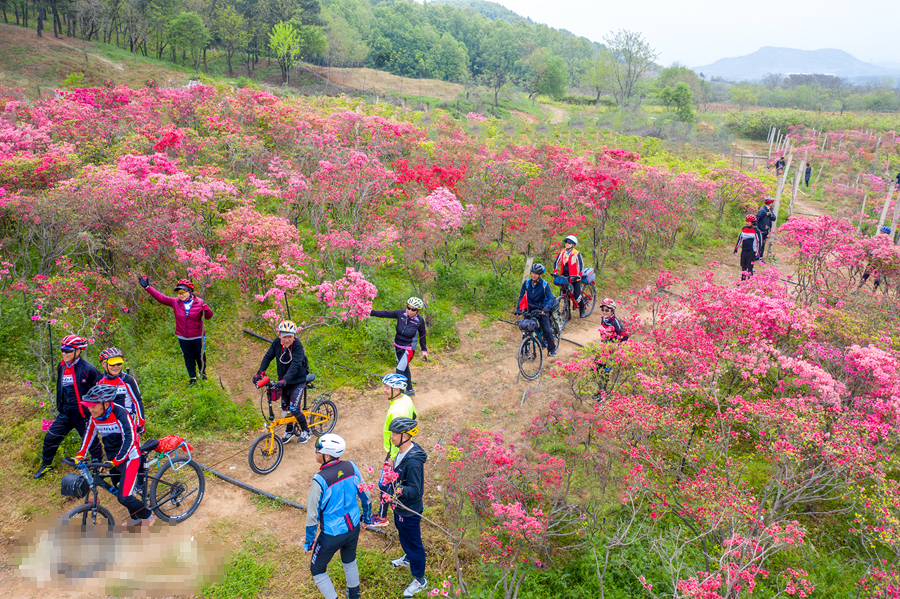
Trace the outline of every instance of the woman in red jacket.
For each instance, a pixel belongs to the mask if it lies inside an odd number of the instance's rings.
[[[139,275],[138,282],[153,298],[160,303],[172,307],[175,315],[176,325],[176,332],[190,379],[191,386],[197,382],[198,370],[200,375],[205,381],[206,375],[205,334],[203,320],[212,318],[213,312],[203,299],[194,295],[194,285],[190,280],[184,279],[179,280],[174,289],[176,298],[165,296],[150,285],[148,277]]]

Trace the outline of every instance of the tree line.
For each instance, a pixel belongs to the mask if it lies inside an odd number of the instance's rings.
[[[639,33],[625,31],[611,32],[602,44],[525,19],[489,2],[459,2],[455,5],[392,0],[105,0],[0,0],[4,21],[48,32],[116,45],[138,55],[168,60],[208,71],[208,54],[225,58],[227,76],[238,73],[253,77],[260,58],[275,59],[281,68],[284,84],[300,60],[326,66],[370,67],[413,78],[429,78],[488,86],[496,98],[503,86],[512,85],[525,91],[532,98],[541,93],[561,98],[571,87],[599,98],[608,94],[619,106],[640,95],[639,86],[653,67],[657,54]]]
[[[834,112],[855,111],[891,112],[900,111],[900,92],[894,80],[886,78],[881,81],[856,84],[832,75],[818,74],[794,74],[768,73],[758,82],[744,82],[737,84],[731,88],[732,101],[742,107],[759,106],[774,108],[790,108],[806,110],[818,110]]]

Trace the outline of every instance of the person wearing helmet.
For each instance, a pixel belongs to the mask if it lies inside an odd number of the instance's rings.
[[[520,292],[520,296],[518,304],[518,311],[536,311],[540,310],[537,319],[542,329],[547,346],[549,356],[557,356],[557,350],[549,317],[556,304],[556,299],[548,283],[542,279],[545,269],[541,263],[534,263],[531,268],[530,279],[523,282]]]
[[[427,361],[428,357],[426,336],[427,332],[425,321],[421,313],[425,306],[424,301],[420,298],[413,296],[407,300],[405,309],[391,311],[375,310],[370,310],[370,316],[380,318],[388,318],[397,320],[394,342],[394,348],[397,361],[396,372],[406,377],[407,382],[406,393],[411,396],[415,394],[412,383],[410,364],[415,353],[417,342],[421,342],[423,358]]]
[[[584,268],[582,255],[575,248],[578,241],[574,235],[568,235],[564,240],[564,247],[556,257],[552,274],[556,276],[553,281],[562,288],[572,284],[573,294],[578,304],[580,317],[584,317],[584,307],[581,292],[581,281]]]
[[[150,285],[149,278],[145,276],[138,276],[138,282],[157,302],[172,307],[175,315],[176,326],[175,331],[184,359],[185,365],[189,375],[189,385],[193,386],[197,382],[198,373],[205,381],[207,363],[205,351],[206,338],[203,320],[213,318],[213,311],[203,299],[195,295],[192,281],[184,279],[179,280],[174,289],[175,297],[165,296]]]
[[[118,396],[117,386],[109,385],[96,385],[81,400],[82,405],[90,412],[90,418],[82,445],[74,459],[77,464],[84,461],[88,446],[100,436],[106,457],[103,467],[110,470],[111,479],[115,486],[114,492],[120,504],[126,508],[135,524],[151,524],[155,518],[142,500],[133,495],[139,470],[140,460],[140,453],[136,426],[128,411],[115,401]]]
[[[766,197],[763,205],[757,213],[756,218],[757,218],[756,225],[760,233],[760,237],[761,241],[759,254],[762,259],[765,256],[764,251],[767,238],[771,230],[772,226],[777,220],[777,216],[772,209],[775,199],[771,197]]]
[[[618,343],[627,340],[628,336],[625,332],[621,323],[615,315],[615,311],[617,307],[617,303],[612,298],[605,298],[600,305],[601,317],[600,329],[601,337],[605,342],[614,342]],[[594,401],[599,401],[605,392],[609,380],[609,376],[612,369],[609,365],[598,360],[596,363],[598,376],[598,393],[593,396]]]
[[[379,507],[379,511],[372,524],[375,527],[387,526],[387,514],[390,503],[384,496],[389,491],[388,480],[394,460],[400,450],[391,441],[391,425],[393,421],[399,418],[415,419],[417,416],[415,407],[411,398],[403,392],[407,384],[406,377],[400,374],[390,373],[382,378],[385,396],[390,402],[383,429],[383,447],[386,452],[379,484],[382,500]]]
[[[100,353],[100,359],[104,374],[97,384],[114,386],[117,390],[116,403],[126,408],[135,423],[139,435],[144,433],[145,425],[145,416],[141,393],[137,383],[133,376],[123,372],[124,364],[124,357],[122,351],[115,347],[105,348]]]
[[[390,562],[394,568],[409,567],[414,578],[404,592],[403,597],[409,598],[426,589],[428,583],[424,576],[426,565],[426,555],[421,536],[421,515],[423,511],[424,481],[424,466],[427,460],[427,453],[412,439],[419,433],[417,420],[407,418],[396,418],[391,425],[391,441],[398,449],[393,466],[396,477],[390,484],[388,494],[394,498],[394,520],[401,546],[405,555]]]
[[[88,344],[84,338],[71,334],[64,336],[60,343],[62,359],[56,368],[56,406],[58,413],[46,433],[43,444],[41,466],[32,478],[39,479],[52,469],[52,462],[60,445],[68,434],[74,429],[84,439],[89,414],[81,404],[81,400],[101,378],[99,371],[82,356]],[[102,455],[99,440],[90,446],[91,454],[98,462]]]
[[[740,264],[742,271],[741,280],[745,280],[752,276],[754,263],[760,256],[761,238],[760,233],[756,226],[757,217],[753,213],[745,216],[746,224],[739,235],[737,242],[734,249],[735,254],[741,249]]]
[[[276,367],[277,381],[274,386],[281,393],[281,405],[284,418],[290,412],[297,420],[301,430],[297,431],[292,423],[288,424],[282,439],[283,443],[289,443],[296,435],[298,443],[306,443],[311,437],[307,421],[302,411],[300,404],[304,390],[307,384],[306,380],[309,373],[308,362],[303,345],[296,336],[297,328],[296,324],[288,319],[280,323],[277,329],[278,336],[271,344],[263,358],[258,371],[252,380],[256,385],[266,374],[266,370],[272,361],[277,359]]]
[[[338,435],[330,433],[317,438],[315,446],[319,472],[314,475],[307,502],[306,533],[304,548],[306,553],[311,553],[310,570],[314,581],[325,599],[337,599],[338,595],[327,572],[327,566],[335,553],[340,552],[347,588],[344,595],[349,599],[360,599],[360,582],[356,554],[360,530],[368,525],[371,519],[371,503],[364,489],[365,482],[355,462],[342,460],[346,447],[344,439]]]

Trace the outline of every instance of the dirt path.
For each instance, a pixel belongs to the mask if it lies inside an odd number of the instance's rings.
[[[544,109],[550,113],[549,122],[552,123],[561,123],[566,122],[569,118],[569,113],[566,109],[552,105],[546,104],[540,104]]]

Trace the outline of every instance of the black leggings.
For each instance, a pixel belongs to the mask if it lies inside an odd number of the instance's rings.
[[[740,264],[742,272],[742,281],[752,276],[753,272],[754,263],[756,259],[756,253],[752,250],[743,250],[740,255]]]
[[[205,337],[189,340],[181,339],[178,340],[183,354],[186,368],[191,379],[196,379],[199,369],[199,374],[205,378],[206,359],[205,350]]]
[[[281,395],[281,407],[284,412],[290,412],[297,419],[300,429],[304,431],[309,430],[307,421],[303,413],[300,404],[300,399],[307,384],[302,384],[289,387],[283,387]],[[286,432],[294,432],[294,423],[289,423],[286,427]]]

